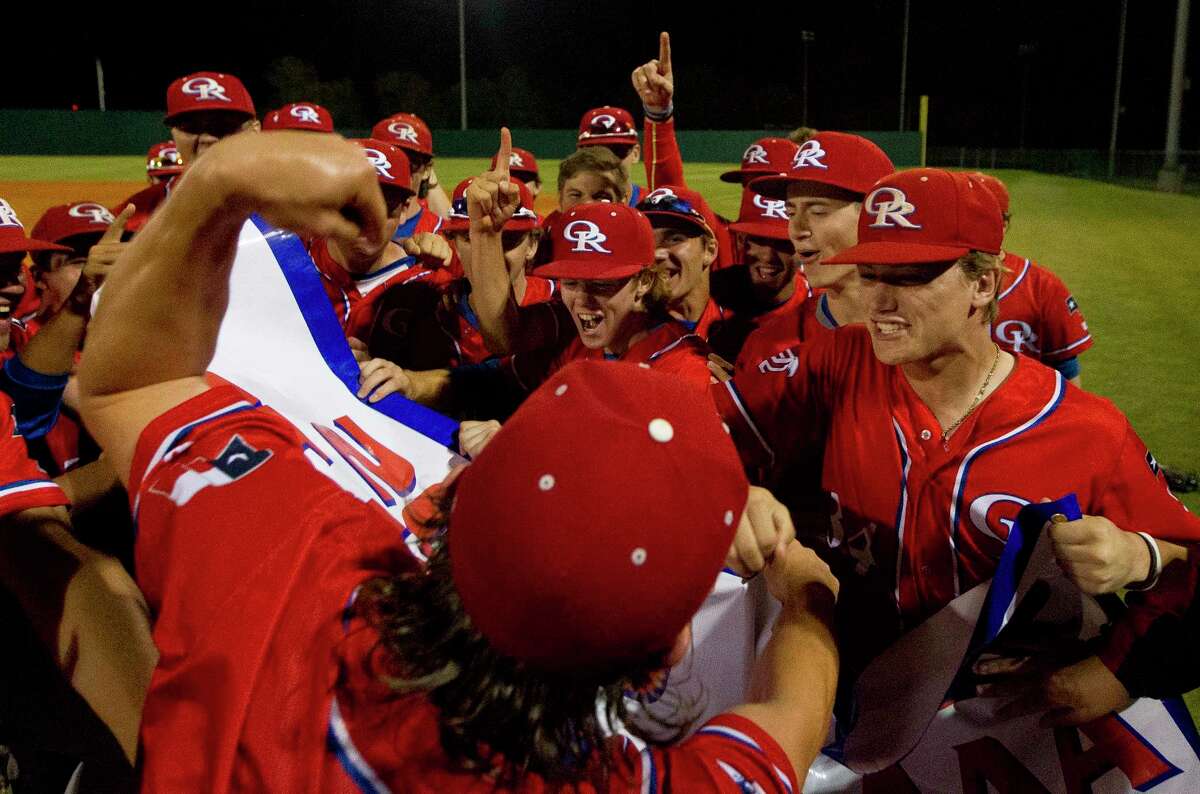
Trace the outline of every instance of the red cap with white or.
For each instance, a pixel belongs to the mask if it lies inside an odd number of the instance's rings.
[[[655,263],[655,245],[653,231],[646,216],[628,205],[600,202],[579,204],[562,214],[554,225],[551,262],[535,269],[533,274],[541,277],[589,280],[603,280],[629,277]]]
[[[694,390],[670,375],[622,363],[585,361],[566,365],[531,395],[460,477],[447,533],[453,579],[470,620],[498,652],[539,669],[554,671],[602,670],[640,662],[670,648],[714,585],[747,500],[748,486],[732,442],[707,401],[695,399]]]
[[[777,173],[755,178],[748,184],[755,190],[771,198],[785,198],[788,184],[795,182],[814,182],[828,185],[861,195],[870,191],[875,182],[893,172],[895,168],[890,159],[876,144],[861,136],[839,132],[819,132],[807,141],[797,146],[791,162]]]
[[[241,81],[233,75],[215,72],[198,72],[175,79],[167,89],[167,113],[163,121],[174,127],[174,121],[180,116],[189,112],[219,110],[243,113],[251,117],[256,115],[252,99]]]
[[[329,133],[335,132],[331,114],[322,106],[309,102],[301,102],[286,105],[267,114],[262,121],[262,129],[266,131],[283,129]]]
[[[538,180],[538,165],[536,159],[532,153],[524,149],[513,147],[510,152],[509,161],[510,173],[526,182]],[[490,166],[493,170],[496,166],[496,155],[493,155]]]
[[[411,173],[408,158],[399,148],[384,141],[373,139],[352,139],[352,142],[362,147],[369,162],[374,166],[380,184],[399,188],[414,194],[411,182]]]
[[[930,168],[920,168],[893,174],[879,181],[864,199],[858,222],[858,244],[843,251],[822,264],[904,265],[953,261],[973,250],[993,254],[1000,253],[1003,237],[1003,223],[998,204],[990,192],[971,175]]]
[[[649,192],[636,206],[650,219],[652,226],[659,225],[664,218],[676,218],[687,222],[715,239],[718,222],[715,215],[705,200],[698,192],[682,186],[666,185]]]
[[[531,193],[523,181],[514,177],[509,180],[518,187],[520,199],[519,207],[503,227],[503,231],[527,231],[540,227],[541,219],[533,209],[534,201]],[[442,227],[445,232],[464,231],[469,230],[469,216],[467,202],[465,195],[467,189],[475,178],[468,178],[459,183],[452,194],[451,209]]]
[[[769,137],[757,140],[744,151],[739,169],[723,172],[720,176],[721,181],[745,184],[757,177],[784,172],[789,169],[799,145],[785,138]]]
[[[183,159],[173,141],[165,141],[153,145],[148,149],[146,167],[148,176],[169,176],[183,173]]]
[[[786,202],[781,199],[772,199],[755,192],[747,187],[742,190],[742,201],[737,221],[729,225],[730,231],[760,237],[782,240],[788,239],[788,217],[786,213]]]
[[[577,142],[578,146],[616,144],[614,145],[635,144],[639,142],[634,120],[629,111],[614,106],[604,106],[588,110],[582,117],[579,126]]]
[[[43,250],[60,251],[71,251],[68,247],[38,239],[27,238],[24,232],[24,228],[15,211],[8,202],[0,197],[0,254],[7,253],[39,251]]]
[[[397,113],[380,121],[373,127],[371,137],[377,140],[385,141],[415,153],[429,157],[433,157],[432,136],[429,128],[421,118],[412,113]]]
[[[31,236],[37,239],[57,243],[77,235],[102,235],[115,220],[113,214],[104,206],[96,202],[77,202],[52,207],[46,210],[33,227]]]
[[[1008,214],[1010,206],[1010,197],[1006,186],[1003,181],[996,177],[980,172],[973,172],[969,175],[983,185],[993,196],[996,200],[1003,214]]]

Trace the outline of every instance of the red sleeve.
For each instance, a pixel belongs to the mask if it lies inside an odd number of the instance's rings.
[[[39,507],[49,507],[70,504],[63,492],[29,456],[23,438],[17,430],[12,402],[7,395],[0,393],[0,515],[8,515],[27,509]]]
[[[643,156],[649,191],[655,190],[658,186],[665,185],[687,186],[684,175],[682,159],[675,134],[674,117],[662,122],[656,122],[646,118],[644,122],[644,147]]]
[[[1064,282],[1055,273],[1037,266],[1031,274],[1037,277],[1036,291],[1040,313],[1042,361],[1049,363],[1058,362],[1077,356],[1092,346],[1094,342],[1083,315]]]
[[[708,722],[689,739],[675,746],[644,751],[641,756],[642,791],[710,791],[740,794],[747,792],[777,792],[781,794],[792,794],[801,788],[788,757],[770,735],[750,720],[736,714],[722,714]]]

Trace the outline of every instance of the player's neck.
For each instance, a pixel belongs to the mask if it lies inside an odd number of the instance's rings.
[[[710,286],[707,274],[695,287],[671,307],[671,314],[682,320],[694,323],[699,321],[708,305],[710,297]]]
[[[623,358],[630,348],[648,336],[653,326],[651,316],[643,312],[639,312],[627,317],[625,323],[629,329],[625,334],[618,333],[604,349],[605,354]]]
[[[918,396],[932,412],[944,432],[948,431],[981,403],[1003,383],[1015,365],[1015,359],[1009,354],[1000,350],[990,338],[985,327],[980,327],[980,333],[972,333],[967,341],[954,349],[929,358],[900,365],[902,372]]]
[[[525,273],[523,269],[510,270],[510,283],[513,295],[518,305],[522,305],[525,297],[527,286],[527,281]]]

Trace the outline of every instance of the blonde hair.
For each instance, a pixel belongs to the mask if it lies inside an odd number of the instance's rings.
[[[574,152],[560,162],[557,182],[559,194],[563,191],[566,181],[581,173],[595,173],[605,177],[624,200],[629,197],[629,177],[623,167],[620,159],[604,146],[586,146]]]
[[[1004,274],[1009,271],[1003,266],[1003,256],[972,250],[955,262],[969,281],[977,281],[986,273],[995,271],[995,289],[990,302],[985,310],[985,319],[988,324],[995,322],[999,312],[998,304],[1000,289]]]
[[[637,285],[649,287],[641,300],[646,312],[652,314],[666,314],[671,294],[671,290],[667,280],[665,269],[659,266],[647,266],[632,277]]]

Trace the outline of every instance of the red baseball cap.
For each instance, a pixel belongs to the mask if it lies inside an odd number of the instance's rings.
[[[653,232],[648,219],[643,213],[624,204],[597,202],[578,204],[560,216],[554,225],[552,245],[552,261],[534,270],[534,275],[549,278],[565,278],[591,280],[619,279],[632,276],[655,262],[655,246]]]
[[[184,166],[182,157],[173,141],[165,141],[151,146],[147,153],[147,175],[152,176],[170,176],[182,173]]]
[[[453,579],[470,620],[498,652],[534,667],[551,671],[603,670],[641,661],[670,648],[713,587],[747,500],[748,486],[733,444],[707,400],[697,400],[694,390],[670,375],[622,363],[585,361],[568,364],[532,394],[461,476],[446,533]]]
[[[786,213],[786,202],[781,199],[770,199],[748,188],[742,190],[742,201],[737,221],[729,226],[730,231],[760,237],[782,240],[789,239],[788,230],[788,217]]]
[[[421,118],[412,113],[397,113],[378,122],[372,129],[372,138],[388,142],[402,148],[427,157],[433,157],[432,136],[429,128]]]
[[[384,141],[373,139],[352,139],[352,142],[363,148],[368,160],[375,168],[380,184],[400,188],[410,193],[415,193],[412,187],[410,166],[407,156],[397,147]]]
[[[722,173],[719,177],[722,181],[745,184],[750,180],[764,175],[781,173],[789,169],[798,149],[797,144],[785,138],[770,137],[757,140],[744,151],[739,168]]]
[[[536,159],[532,153],[524,149],[512,147],[509,159],[510,173],[526,182],[538,180],[538,165]],[[490,166],[493,170],[496,166],[496,155],[493,155]]]
[[[749,184],[752,189],[770,198],[779,199],[786,198],[788,184],[794,182],[815,182],[829,185],[862,195],[870,191],[874,183],[896,170],[890,159],[876,144],[861,136],[839,132],[820,132],[802,144],[798,145],[788,167],[774,174],[753,179]]]
[[[973,250],[999,255],[1003,238],[1003,223],[998,204],[990,192],[972,175],[931,168],[920,168],[893,174],[879,181],[865,198],[858,222],[858,243],[821,264],[845,264],[902,265],[953,261]]]
[[[715,238],[718,222],[715,215],[705,200],[698,192],[682,186],[666,185],[649,192],[638,204],[637,208],[649,218],[653,227],[656,219],[667,218],[681,219],[698,228],[703,232]]]
[[[38,239],[30,239],[25,236],[24,228],[15,211],[8,202],[0,197],[0,253],[28,252],[45,250],[56,251],[71,251],[68,247]]]
[[[968,174],[991,193],[996,200],[1001,210],[1002,214],[1008,214],[1010,205],[1010,197],[1006,186],[1003,181],[996,177],[980,172],[973,172]]]
[[[175,79],[167,89],[167,113],[163,121],[172,127],[174,121],[183,114],[199,111],[218,110],[237,112],[253,117],[256,113],[251,97],[241,81],[236,76],[215,72],[198,72]]]
[[[617,144],[635,144],[639,142],[634,120],[629,111],[614,106],[604,106],[588,110],[581,118],[577,141],[577,146]]]
[[[107,208],[96,202],[76,202],[52,207],[46,210],[33,227],[31,236],[37,239],[57,243],[78,235],[93,235],[100,237],[116,219]]]
[[[334,132],[334,126],[331,114],[322,106],[310,102],[290,103],[267,114],[263,120],[262,127],[264,131],[284,129],[328,133]]]
[[[504,231],[527,231],[540,227],[541,219],[533,209],[534,201],[531,193],[523,181],[514,177],[509,180],[518,187],[520,198],[520,207],[504,225]],[[473,177],[461,181],[453,192],[450,211],[442,227],[442,231],[467,231],[469,227],[469,216],[465,192],[474,180]]]

